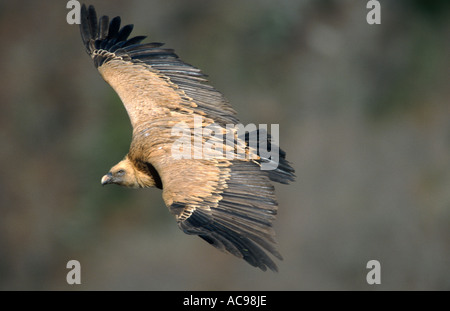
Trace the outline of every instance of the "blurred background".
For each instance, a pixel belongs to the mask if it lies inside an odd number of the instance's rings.
[[[99,15],[121,16],[124,23],[135,23],[134,35],[149,35],[147,41],[164,42],[185,61],[202,69],[216,88],[225,94],[238,112],[242,123],[280,124],[280,141],[297,173],[298,181],[288,186],[276,185],[280,213],[275,224],[280,250],[285,260],[279,263],[279,273],[262,272],[235,258],[218,251],[200,239],[181,232],[165,206],[159,189],[132,190],[100,185],[100,178],[127,153],[131,137],[131,127],[125,111],[116,94],[100,77],[81,42],[78,26],[66,24],[66,1],[1,1],[0,6],[0,34],[3,42],[0,53],[0,290],[390,290],[450,290],[450,2],[446,0],[381,1],[381,25],[367,25],[367,0],[227,0],[178,0],[92,1]],[[81,262],[81,285],[68,286],[66,264],[71,258]],[[381,285],[366,284],[367,262],[373,258],[381,262]]]

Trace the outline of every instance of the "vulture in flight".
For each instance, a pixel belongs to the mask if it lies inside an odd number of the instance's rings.
[[[102,184],[115,184],[132,188],[156,187],[162,190],[163,199],[169,210],[174,216],[178,225],[186,234],[197,235],[220,250],[230,253],[265,271],[268,268],[276,272],[278,268],[268,253],[282,261],[282,257],[276,248],[275,234],[272,225],[277,213],[277,205],[272,182],[288,183],[295,180],[294,170],[285,158],[285,154],[267,133],[257,129],[253,133],[239,134],[234,126],[239,122],[235,111],[221,93],[207,83],[206,76],[198,69],[180,60],[172,49],[163,48],[161,43],[140,43],[147,37],[141,36],[129,37],[134,25],[120,27],[121,21],[119,16],[110,20],[108,16],[97,17],[94,7],[83,5],[81,9],[81,36],[86,49],[104,80],[116,91],[126,109],[133,128],[132,139],[128,154],[101,179]],[[174,155],[174,145],[180,138],[180,134],[191,133],[187,142],[197,141],[188,155],[182,157]],[[275,161],[260,151],[261,144],[268,150],[278,150],[277,165],[270,169],[261,169],[264,163]],[[222,135],[205,135],[206,130],[213,125]],[[224,157],[224,150],[245,155],[244,157]],[[251,137],[257,137],[258,145],[251,145]],[[173,131],[178,125],[183,125],[182,131]],[[214,148],[202,148],[208,141]],[[190,156],[199,152],[200,156]]]

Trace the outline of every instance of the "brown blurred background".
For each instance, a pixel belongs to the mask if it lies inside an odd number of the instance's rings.
[[[281,143],[297,172],[298,182],[288,186],[276,186],[280,207],[276,228],[280,250],[285,259],[279,263],[280,273],[262,272],[235,258],[217,251],[200,239],[182,233],[165,206],[158,189],[130,190],[114,186],[102,187],[99,178],[127,153],[131,136],[129,120],[116,94],[102,79],[84,50],[77,25],[66,24],[66,1],[4,1],[0,1],[0,145],[0,290],[19,290],[307,290],[427,290],[450,289],[450,1],[446,0],[380,1],[382,10],[381,25],[367,25],[366,0],[227,0],[92,1],[100,15],[121,16],[124,23],[135,23],[134,35],[149,35],[148,41],[165,42],[167,47],[174,48],[183,60],[202,69],[216,88],[223,92],[237,110],[243,123],[280,123]],[[368,286],[366,282],[366,264],[371,258],[381,262],[381,285]],[[81,286],[66,284],[66,263],[72,258],[81,262]]]

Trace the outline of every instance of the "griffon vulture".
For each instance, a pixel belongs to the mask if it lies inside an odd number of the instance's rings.
[[[235,111],[221,93],[208,84],[204,74],[198,69],[180,60],[172,49],[163,48],[161,43],[140,43],[147,37],[139,36],[128,38],[134,25],[120,26],[120,16],[109,20],[108,16],[97,17],[94,7],[83,5],[81,9],[81,36],[87,51],[104,80],[112,86],[124,104],[133,128],[132,140],[128,154],[101,179],[102,184],[114,184],[134,188],[156,187],[162,190],[162,196],[169,210],[175,217],[179,227],[187,234],[197,235],[217,248],[230,253],[265,271],[267,267],[276,272],[278,267],[266,252],[281,260],[281,256],[276,248],[275,235],[272,225],[277,213],[277,203],[271,181],[286,183],[294,180],[294,170],[286,160],[284,153],[280,148],[278,166],[271,170],[261,170],[262,164],[272,161],[259,152],[259,142],[256,148],[250,145],[249,133],[238,136],[235,129],[228,129],[227,125],[235,125],[239,122]],[[189,130],[203,130],[214,124],[222,129],[222,134],[232,132],[231,138],[207,138],[216,144],[207,157],[173,157],[173,145],[180,137],[179,133],[174,133],[173,128],[181,123]],[[213,151],[229,150],[245,152],[246,157],[229,159]],[[258,143],[262,138],[268,150],[276,146],[268,135],[257,130]],[[192,152],[197,152],[198,146],[194,144]],[[202,121],[196,124],[194,117]],[[205,143],[205,138],[201,136],[201,142]],[[229,148],[230,141],[235,144]]]

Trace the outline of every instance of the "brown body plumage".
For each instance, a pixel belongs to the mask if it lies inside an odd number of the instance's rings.
[[[175,217],[180,228],[187,234],[196,234],[216,247],[244,259],[252,265],[264,270],[268,267],[277,271],[276,265],[263,249],[280,259],[280,255],[276,249],[272,223],[278,211],[272,181],[287,183],[294,180],[294,171],[285,159],[285,153],[280,150],[280,161],[277,169],[264,171],[260,169],[261,163],[267,160],[254,148],[249,147],[248,137],[238,136],[234,130],[225,129],[226,124],[238,124],[236,113],[220,92],[209,85],[200,70],[181,61],[172,50],[162,48],[160,43],[139,44],[145,37],[140,36],[127,39],[133,27],[129,24],[120,29],[120,17],[110,20],[104,15],[98,21],[95,10],[91,5],[88,10],[83,4],[81,14],[81,34],[88,53],[104,79],[110,84],[120,97],[126,109],[133,127],[133,136],[129,153],[102,178],[102,184],[116,184],[133,188],[157,187],[163,190],[163,198],[170,211]],[[172,155],[172,147],[178,136],[171,131],[179,123],[192,130],[203,130],[212,125],[218,125],[235,140],[235,149],[249,156],[244,159],[229,159],[194,145],[191,153],[200,152],[202,158],[179,159]],[[229,148],[223,140],[211,138],[218,147]],[[201,123],[196,123],[194,117],[201,118]],[[206,138],[201,137],[203,144]],[[267,140],[270,147],[270,136]]]

